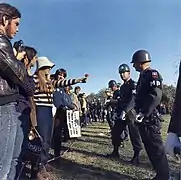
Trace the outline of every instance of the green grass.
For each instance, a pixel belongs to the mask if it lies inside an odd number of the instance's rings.
[[[93,125],[89,125],[88,127],[83,129],[82,133],[82,137],[77,140],[71,149],[71,151],[64,154],[59,160],[52,163],[52,166],[54,166],[54,170],[53,172],[56,178],[54,179],[73,180],[117,180],[124,179],[122,180],[140,179],[149,178],[154,176],[154,173],[150,164],[144,150],[142,151],[141,156],[141,165],[136,167],[127,162],[131,159],[133,154],[132,147],[129,141],[126,143],[124,148],[120,148],[120,155],[121,155],[119,160],[113,160],[105,158],[104,155],[111,153],[112,149],[110,135],[108,132],[109,129],[106,123],[94,123]],[[179,164],[170,159],[169,158],[169,162],[172,174],[177,178]],[[162,130],[163,138],[165,141],[167,134],[167,129],[169,120],[169,116],[164,116],[165,120]],[[100,136],[99,133],[104,133],[106,136]],[[65,147],[68,146],[65,142]]]

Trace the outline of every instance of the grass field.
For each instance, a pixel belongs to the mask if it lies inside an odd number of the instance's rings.
[[[142,151],[140,159],[141,159],[141,164],[137,167],[132,165],[128,162],[131,158],[133,153],[130,141],[126,142],[125,147],[120,149],[120,155],[121,155],[119,160],[108,159],[104,157],[108,152],[109,154],[112,150],[110,135],[108,132],[109,129],[106,123],[95,123],[90,125],[82,130],[82,137],[77,140],[74,144],[70,151],[66,153],[58,160],[51,163],[54,168],[53,172],[57,180],[61,179],[66,180],[117,180],[124,179],[122,180],[140,179],[149,178],[154,176],[154,173],[146,155],[144,150]],[[170,159],[169,160],[170,167],[173,175],[178,180],[178,171],[179,163]],[[166,134],[169,120],[169,116],[164,116],[165,121],[163,124],[163,139],[165,140],[167,133]],[[100,133],[104,133],[105,135],[101,137]],[[68,146],[65,142],[65,147]]]

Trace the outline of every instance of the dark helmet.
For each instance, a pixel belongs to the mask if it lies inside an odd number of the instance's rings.
[[[64,73],[64,78],[68,77],[67,76],[67,73],[65,69],[59,68],[61,69],[57,69],[55,73],[56,79],[58,76],[58,75],[62,73],[63,75]]]
[[[126,64],[122,64],[120,65],[118,70],[120,74],[124,73],[125,72],[130,72],[130,69],[128,65]]]
[[[151,62],[151,58],[149,52],[145,50],[139,50],[137,51],[133,54],[131,63],[138,63],[136,62],[140,63]]]
[[[117,83],[117,86],[120,87],[121,87],[121,83]]]
[[[111,88],[114,86],[117,86],[117,84],[115,80],[110,80],[108,84],[108,87]]]

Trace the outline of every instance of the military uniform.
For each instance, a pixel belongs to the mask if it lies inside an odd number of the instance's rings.
[[[156,175],[155,180],[169,180],[169,170],[168,163],[161,135],[161,125],[160,118],[158,114],[157,107],[160,104],[162,96],[162,78],[158,71],[150,68],[140,71],[140,75],[139,80],[137,85],[136,100],[135,99],[136,106],[137,118],[140,134],[145,147],[145,149],[155,171],[156,171]],[[140,51],[137,51],[133,56],[132,62],[134,67],[136,67],[135,63],[143,63],[151,61],[150,56],[148,52],[144,50]]]
[[[123,112],[124,110],[125,114],[131,110],[133,107],[134,109],[135,101],[134,103],[135,98],[134,98],[136,87],[136,86],[135,82],[131,79],[130,80],[126,82],[121,86],[120,91],[120,98],[118,101],[116,109],[117,119],[115,120],[115,124],[112,131],[112,143],[114,147],[113,155],[114,154],[116,154],[118,157],[118,149],[122,141],[122,139],[121,135],[125,129],[126,126],[128,125],[130,136],[131,142],[135,153],[138,157],[140,151],[142,148],[141,140],[137,126],[133,123],[131,123],[135,120],[129,120],[127,116],[125,120],[124,120],[120,117],[122,112]]]
[[[114,122],[113,124],[112,115],[112,108],[110,104],[105,104],[105,108],[107,112],[106,115],[106,119],[109,125],[110,129],[111,130],[113,126]],[[110,96],[108,96],[107,98],[108,102],[112,97]]]

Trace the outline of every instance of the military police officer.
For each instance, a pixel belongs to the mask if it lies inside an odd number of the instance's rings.
[[[110,103],[107,104],[111,104],[112,108],[112,120],[115,121],[116,113],[116,109],[118,101],[119,100],[121,95],[120,94],[120,89],[116,81],[114,80],[110,80],[108,84],[109,88],[113,91],[113,96],[111,100],[110,98]],[[120,146],[123,147],[124,147],[124,142],[122,141],[124,141],[126,137],[125,135],[127,135],[126,133],[122,132],[123,133],[119,135],[119,138],[121,142],[120,141]],[[112,127],[112,131],[114,131],[113,129]],[[115,122],[114,123],[115,125]],[[115,127],[114,128],[115,130]]]
[[[139,130],[137,126],[134,122],[135,119],[129,119],[131,118],[127,116],[127,114],[130,110],[134,108],[135,104],[136,83],[136,82],[130,78],[130,67],[126,64],[121,64],[119,67],[119,73],[121,78],[124,82],[124,83],[120,89],[121,99],[119,103],[120,103],[120,107],[118,103],[118,105],[119,111],[124,114],[125,114],[125,120],[127,120],[126,123],[128,126],[130,137],[134,153],[134,155],[130,162],[133,164],[139,164],[139,155],[142,148],[142,143],[141,138],[139,132]]]
[[[133,54],[132,59],[133,66],[136,71],[140,72],[139,80],[137,86],[135,105],[136,109],[136,121],[138,124],[141,137],[145,147],[145,149],[155,171],[156,171],[156,176],[152,179],[157,180],[169,180],[169,170],[167,158],[165,152],[163,143],[161,135],[161,128],[160,119],[158,115],[157,108],[156,108],[160,103],[162,96],[162,78],[160,74],[157,70],[150,68],[150,64],[151,60],[150,54],[145,50],[138,50]]]
[[[129,129],[130,137],[134,152],[134,155],[131,161],[131,163],[135,164],[139,164],[139,159],[138,159],[140,151],[142,148],[141,140],[140,138],[139,131],[136,125],[133,123],[135,119],[128,119],[130,118],[126,115],[130,110],[134,108],[135,103],[136,83],[130,77],[130,69],[128,65],[127,64],[123,64],[119,66],[119,73],[121,78],[124,82],[120,89],[120,98],[118,101],[116,109],[116,113],[117,117],[115,121],[115,125],[112,132],[112,143],[114,147],[114,151],[109,155],[115,157],[119,157],[119,152],[118,152],[121,141],[120,136],[124,130],[127,125],[128,125]]]
[[[111,130],[113,126],[114,122],[113,124],[112,117],[112,108],[110,103],[107,104],[108,100],[109,102],[112,97],[112,94],[109,89],[106,89],[105,93],[107,97],[106,98],[105,106],[106,114],[106,119],[109,125],[110,129]]]

